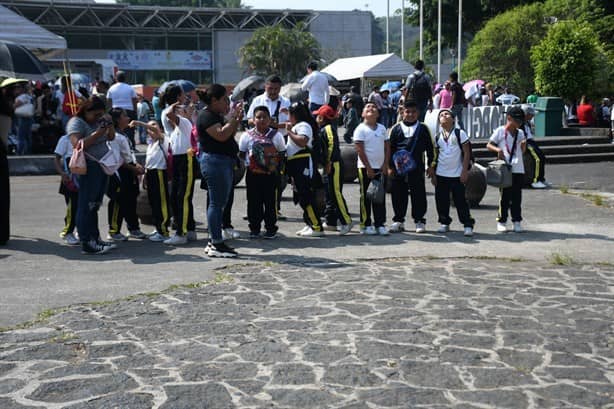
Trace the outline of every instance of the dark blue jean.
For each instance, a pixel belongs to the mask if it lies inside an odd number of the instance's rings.
[[[18,134],[18,138],[17,155],[26,155],[32,153],[32,130],[33,118],[21,117],[17,117]]]
[[[223,214],[224,209],[227,204],[230,193],[233,187],[233,168],[236,160],[229,156],[204,152],[198,157],[203,178],[205,178],[208,188],[209,206],[207,210],[208,227],[211,240],[214,244],[223,242],[222,234]]]
[[[77,214],[77,228],[81,242],[85,242],[98,239],[100,235],[98,227],[98,211],[101,205],[107,187],[108,177],[97,162],[87,160],[87,175],[79,175],[79,200]]]

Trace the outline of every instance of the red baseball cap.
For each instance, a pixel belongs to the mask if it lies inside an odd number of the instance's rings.
[[[319,115],[325,118],[326,119],[331,120],[335,118],[336,117],[336,113],[331,106],[327,105],[322,105],[318,110],[311,112],[315,116]]]

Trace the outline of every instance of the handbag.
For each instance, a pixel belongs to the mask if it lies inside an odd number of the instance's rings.
[[[386,195],[385,186],[384,175],[380,173],[378,177],[375,178],[371,181],[366,193],[366,197],[372,202],[376,204],[383,204],[385,201],[385,193]]]
[[[486,170],[486,174],[487,184],[494,187],[503,188],[507,188],[512,186],[512,166],[504,160],[494,160],[496,161],[489,162]]]
[[[69,168],[71,173],[77,175],[87,175],[87,167],[84,149],[83,148],[83,141],[79,140],[73,149],[73,152],[69,164]]]
[[[27,103],[19,106],[14,109],[14,112],[16,116],[24,118],[30,118],[34,116],[35,110],[34,105],[31,103]]]
[[[101,167],[104,173],[109,176],[114,174],[124,163],[124,161],[120,151],[112,148],[114,145],[107,143],[108,151],[101,159],[97,159],[89,154],[86,154],[90,159],[96,161]]]

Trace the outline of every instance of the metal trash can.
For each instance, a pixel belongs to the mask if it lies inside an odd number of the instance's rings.
[[[535,107],[536,113],[534,121],[535,123],[535,136],[539,137],[550,136],[557,136],[561,134],[562,122],[564,107],[563,99],[556,97],[539,97]]]

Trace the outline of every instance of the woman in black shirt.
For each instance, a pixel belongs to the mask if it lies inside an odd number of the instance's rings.
[[[238,104],[231,112],[229,123],[225,121],[224,116],[230,112],[230,103],[225,87],[214,83],[201,98],[206,105],[205,109],[200,112],[197,121],[197,127],[201,153],[199,159],[202,174],[207,183],[210,203],[207,212],[210,240],[204,252],[211,257],[236,257],[238,252],[224,243],[222,235],[222,215],[233,186],[233,170],[238,151],[238,146],[234,138],[243,112],[242,104]]]

